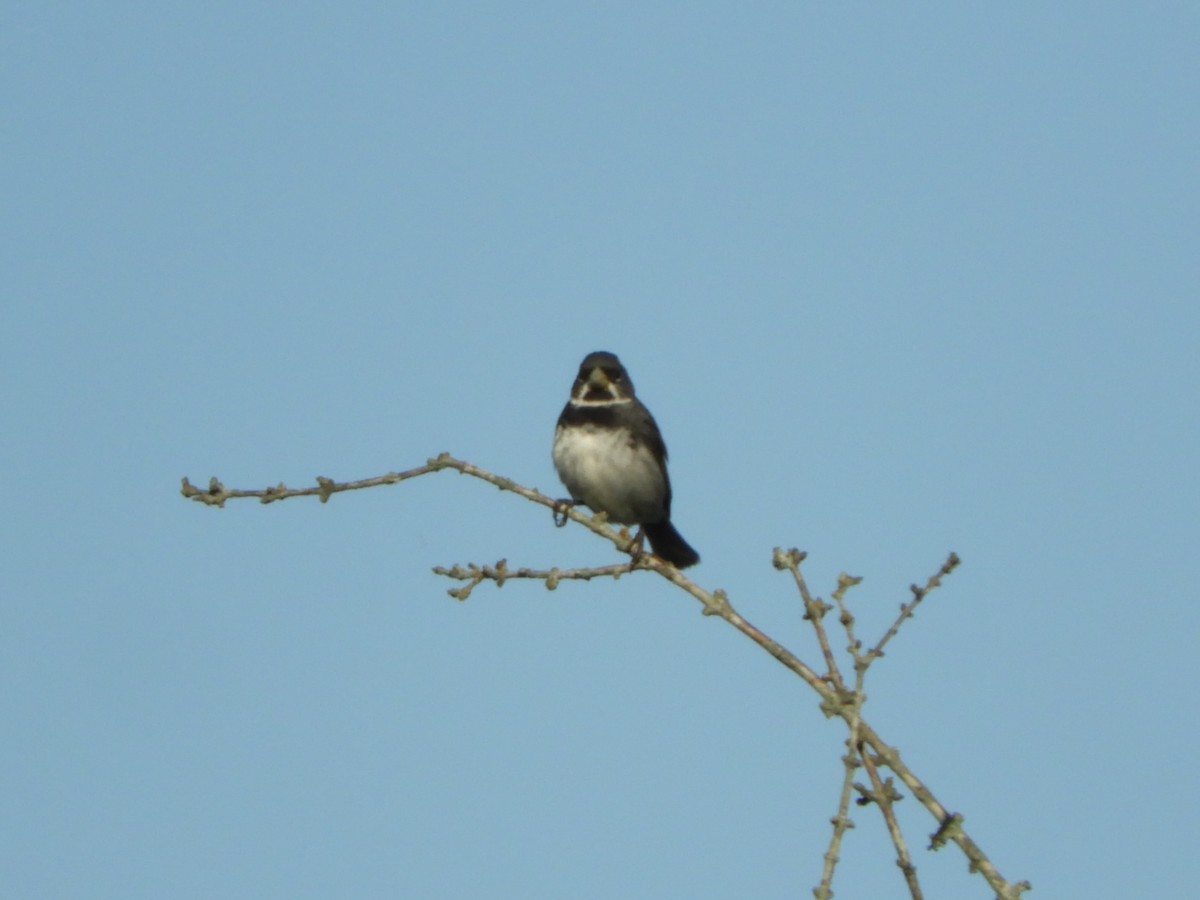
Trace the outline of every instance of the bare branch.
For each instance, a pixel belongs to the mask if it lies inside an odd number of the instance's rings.
[[[804,618],[812,622],[826,665],[826,679],[841,691],[846,689],[830,645],[823,623],[825,614],[833,608],[819,599],[812,596],[798,566],[805,559],[807,554],[795,548],[785,551],[775,547],[773,554],[773,564],[776,569],[786,569],[791,573],[798,589],[805,607]]]
[[[878,762],[888,767],[907,786],[914,796],[934,817],[939,823],[939,831],[935,834],[931,849],[937,849],[948,839],[954,841],[968,858],[971,871],[981,874],[1001,900],[1019,900],[1020,894],[1032,888],[1027,881],[1012,883],[1006,881],[984,853],[962,828],[962,816],[948,812],[931,791],[902,761],[898,750],[885,743],[866,721],[861,721],[859,728],[862,742],[870,747],[878,758]]]
[[[854,629],[855,620],[846,603],[845,598],[848,589],[861,583],[862,579],[858,577],[850,576],[843,572],[839,574],[838,585],[832,595],[839,612],[839,622],[843,627],[847,635],[848,643],[847,650],[854,659],[856,671],[860,670],[865,671],[866,667],[863,663],[861,651],[861,643],[856,637]]]
[[[892,625],[876,645],[866,655],[865,665],[869,665],[877,658],[883,656],[883,648],[891,639],[895,637],[904,621],[913,617],[916,608],[925,596],[941,584],[941,579],[952,572],[959,565],[960,560],[956,553],[951,552],[949,556],[938,572],[929,578],[923,588],[914,584],[909,587],[914,596],[911,603],[901,605],[901,610],[899,615]]]
[[[844,771],[837,814],[830,820],[834,827],[830,842],[825,855],[821,883],[812,891],[816,900],[829,900],[833,897],[832,884],[835,869],[838,862],[841,840],[847,829],[855,827],[854,823],[849,817],[849,803],[854,784],[853,779],[856,770],[860,764],[861,749],[858,738],[859,727],[861,720],[861,706],[865,698],[863,691],[863,679],[865,670],[856,667],[856,679],[850,716],[847,720],[849,727],[849,734],[846,740],[847,751],[842,758]]]
[[[917,877],[916,868],[911,859],[905,841],[894,812],[894,802],[902,799],[902,795],[895,789],[891,778],[881,779],[875,763],[870,753],[862,752],[861,757],[873,787],[869,790],[862,786],[856,785],[863,798],[863,802],[875,802],[880,809],[897,852],[897,864],[903,874],[913,900],[922,900],[923,896]]]
[[[840,848],[842,839],[846,831],[855,827],[855,823],[849,816],[849,805],[852,789],[854,772],[859,764],[857,754],[848,749],[842,758],[844,773],[837,812],[830,820],[833,830],[829,844],[823,858],[823,867],[821,881],[812,892],[815,900],[830,900],[834,895],[832,883],[836,867],[840,859]]]
[[[351,482],[337,483],[323,476],[317,476],[317,487],[290,489],[283,484],[261,489],[228,489],[215,477],[211,478],[207,490],[193,486],[185,476],[181,481],[181,495],[210,506],[223,507],[228,499],[255,498],[265,504],[294,497],[318,496],[323,504],[335,493],[393,484],[446,467],[437,464],[442,458],[430,460],[427,465],[404,471]]]
[[[554,590],[562,580],[590,580],[597,577],[611,577],[615,580],[638,568],[651,568],[639,559],[629,563],[587,568],[538,570],[523,567],[515,570],[508,569],[506,560],[502,559],[493,566],[479,566],[472,563],[465,568],[457,564],[448,569],[444,567],[434,567],[432,571],[436,574],[469,582],[462,588],[448,590],[449,595],[459,600],[466,600],[474,588],[485,580],[495,581],[499,588],[508,580],[512,578],[542,580],[548,590]]]
[[[888,767],[940,823],[931,843],[934,849],[951,840],[969,857],[971,871],[979,872],[1002,900],[1018,900],[1030,887],[1028,882],[1008,883],[963,829],[961,816],[951,815],[901,760],[898,751],[885,743],[862,717],[863,675],[923,599],[960,563],[954,553],[924,587],[912,586],[913,602],[902,606],[900,615],[872,650],[863,655],[853,630],[854,620],[844,602],[844,593],[859,580],[843,574],[834,595],[855,663],[855,689],[846,689],[822,623],[825,613],[834,608],[811,596],[798,568],[805,555],[800,550],[775,551],[775,567],[791,571],[805,605],[805,615],[814,625],[828,672],[822,676],[778,642],[766,635],[737,612],[722,589],[705,590],[670,564],[653,555],[642,553],[627,530],[613,531],[603,515],[589,516],[570,505],[444,453],[416,468],[352,482],[337,482],[321,476],[314,487],[291,489],[284,484],[255,490],[229,489],[214,477],[205,490],[182,478],[181,493],[185,497],[209,506],[222,507],[229,499],[254,498],[264,504],[299,496],[316,496],[324,503],[335,493],[393,484],[448,468],[476,478],[553,510],[556,524],[575,521],[632,556],[629,562],[581,569],[509,569],[504,559],[492,565],[472,565],[434,568],[435,573],[466,583],[448,593],[463,601],[482,581],[494,581],[499,587],[512,578],[541,580],[552,590],[563,580],[587,580],[598,577],[620,578],[624,573],[643,570],[655,573],[685,591],[702,604],[702,613],[719,617],[761,647],[818,693],[824,714],[843,718],[850,730],[843,788],[821,885],[813,892],[819,897],[832,897],[831,882],[843,833],[854,825],[848,817],[848,800],[853,774],[859,759]],[[872,799],[884,796],[878,785],[868,791]],[[873,784],[879,773],[870,768]]]

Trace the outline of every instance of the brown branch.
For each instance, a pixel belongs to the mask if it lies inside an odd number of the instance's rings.
[[[563,569],[532,569],[523,567],[515,570],[508,569],[506,560],[502,559],[493,566],[470,564],[466,567],[456,564],[449,568],[433,567],[434,574],[469,582],[463,588],[448,590],[449,595],[459,600],[466,600],[473,589],[485,580],[495,581],[499,588],[509,579],[529,579],[545,581],[545,587],[549,590],[554,590],[562,580],[590,580],[597,577],[611,577],[615,580],[637,568],[650,568],[640,558],[627,563],[587,568]]]
[[[402,471],[356,481],[338,483],[323,476],[317,476],[317,487],[290,489],[281,483],[277,486],[252,490],[228,489],[215,477],[211,478],[207,490],[196,488],[185,476],[181,481],[181,492],[183,496],[208,505],[222,507],[228,499],[255,498],[265,504],[294,497],[317,496],[325,503],[335,493],[393,484],[434,472],[450,469],[481,479],[501,489],[513,492],[533,502],[558,510],[565,509],[570,514],[569,505],[519,484],[511,479],[499,476],[443,452],[439,456],[427,460],[425,465]],[[570,516],[583,523],[595,518],[576,513]]]
[[[1021,893],[1032,889],[1028,881],[1010,883],[1003,878],[987,856],[962,828],[962,817],[958,814],[951,814],[934,796],[932,792],[902,761],[898,750],[885,743],[866,722],[862,721],[860,725],[860,734],[862,742],[870,747],[880,762],[888,767],[906,786],[939,823],[939,828],[933,837],[930,849],[938,849],[948,840],[953,840],[968,858],[970,870],[979,873],[995,891],[999,900],[1019,900]]]
[[[777,569],[790,571],[806,608],[804,618],[812,622],[826,666],[826,679],[840,691],[846,691],[845,685],[831,648],[823,623],[825,614],[833,608],[819,599],[812,596],[804,579],[800,572],[799,565],[805,559],[807,554],[795,548],[784,551],[776,547],[773,552],[773,565]]]
[[[876,765],[869,752],[863,752],[860,745],[861,758],[872,784],[872,788],[868,789],[860,785],[855,785],[862,796],[862,802],[875,802],[880,809],[897,853],[897,864],[903,874],[913,900],[922,900],[923,896],[917,877],[916,869],[907,850],[907,846],[895,815],[894,802],[903,798],[895,788],[891,778],[881,779]]]
[[[1028,882],[1009,883],[963,830],[961,816],[949,814],[922,782],[902,763],[898,751],[884,743],[859,713],[863,699],[860,673],[879,655],[917,605],[960,562],[954,553],[922,589],[913,585],[914,602],[902,606],[900,616],[872,650],[862,656],[866,663],[861,666],[852,630],[853,620],[842,604],[844,589],[857,581],[840,582],[836,595],[856,659],[856,690],[846,690],[825,636],[821,645],[828,672],[824,678],[792,652],[757,628],[732,607],[724,590],[706,591],[670,564],[654,556],[641,553],[626,530],[613,531],[603,515],[589,516],[568,504],[443,453],[420,467],[364,480],[340,483],[318,476],[316,486],[290,490],[284,484],[257,490],[228,489],[214,477],[205,491],[182,478],[181,493],[185,497],[209,506],[222,507],[229,499],[254,498],[265,504],[298,496],[317,496],[324,503],[335,493],[392,484],[449,468],[482,480],[552,510],[556,516],[579,523],[633,557],[630,562],[586,569],[509,569],[503,559],[494,566],[458,566],[434,569],[436,573],[468,583],[450,594],[464,600],[477,585],[488,579],[500,586],[510,578],[543,580],[551,590],[564,579],[585,580],[596,577],[617,577],[639,569],[654,572],[700,601],[704,614],[718,616],[762,648],[819,694],[825,715],[841,717],[851,728],[852,746],[869,746],[880,764],[887,766],[940,823],[932,842],[934,848],[953,840],[968,857],[972,871],[979,872],[1002,900],[1019,900],[1020,894],[1030,888]],[[822,617],[831,607],[811,597],[799,573],[800,551],[788,551],[781,566],[781,551],[776,550],[776,566],[793,571],[805,603],[806,615],[823,636]],[[843,833],[850,824],[836,825]]]
[[[952,572],[960,564],[960,558],[952,551],[938,572],[929,578],[924,587],[919,587],[915,584],[910,586],[913,597],[912,603],[901,604],[901,611],[897,618],[880,640],[865,656],[865,665],[869,665],[877,658],[883,656],[883,649],[890,640],[895,637],[904,621],[913,617],[916,608],[925,597],[929,593],[941,584],[941,579]]]
[[[863,669],[856,669],[856,680],[853,695],[853,705],[848,720],[849,734],[846,740],[847,751],[842,758],[844,772],[837,813],[830,821],[833,827],[830,843],[823,858],[822,880],[813,891],[816,900],[829,900],[833,897],[832,882],[839,856],[841,841],[847,829],[855,827],[855,823],[849,818],[850,797],[854,786],[853,776],[860,763],[861,748],[857,737],[861,720],[861,705],[865,698],[863,691]]]
[[[843,572],[839,574],[837,587],[832,594],[834,600],[839,611],[839,621],[846,633],[848,642],[847,650],[854,660],[856,672],[865,672],[868,663],[864,664],[861,649],[861,642],[857,639],[854,629],[855,620],[846,603],[845,595],[849,588],[856,586],[863,580],[859,577],[850,576]]]

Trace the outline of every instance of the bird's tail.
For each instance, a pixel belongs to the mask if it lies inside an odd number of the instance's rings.
[[[691,566],[699,562],[700,558],[698,554],[683,538],[669,521],[644,525],[644,530],[653,551],[656,555],[681,569]]]

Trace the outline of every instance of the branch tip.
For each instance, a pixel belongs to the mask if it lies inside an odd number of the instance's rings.
[[[446,592],[459,602],[467,600],[475,588],[487,579],[501,586],[512,577],[543,581],[548,590],[554,590],[565,580],[616,579],[637,569],[651,569],[702,602],[702,614],[721,617],[798,676],[821,697],[820,707],[825,716],[843,718],[851,728],[839,811],[831,821],[835,831],[825,856],[825,872],[814,896],[832,898],[832,878],[842,834],[854,825],[848,814],[848,800],[856,789],[862,804],[874,803],[883,810],[897,847],[898,862],[915,898],[921,897],[915,870],[901,840],[890,807],[900,796],[890,776],[884,780],[876,769],[886,767],[928,811],[940,825],[930,839],[933,851],[952,841],[964,851],[971,865],[995,890],[998,900],[1018,900],[1030,882],[1007,883],[962,827],[962,815],[949,813],[901,759],[899,751],[887,745],[861,716],[864,673],[924,597],[962,562],[953,551],[923,586],[910,585],[912,600],[902,604],[894,624],[871,650],[864,652],[853,632],[855,617],[845,605],[843,595],[863,578],[840,573],[833,596],[855,665],[854,689],[850,690],[838,670],[822,620],[834,607],[811,595],[799,568],[808,555],[797,548],[775,548],[771,560],[775,569],[791,571],[804,602],[804,617],[812,622],[829,668],[824,676],[742,617],[732,606],[724,589],[706,591],[668,564],[648,555],[609,565],[572,569],[512,569],[504,558],[491,565],[470,564],[432,567],[433,574],[462,582]],[[588,515],[509,478],[499,476],[443,452],[414,468],[353,482],[340,482],[318,475],[315,485],[290,490],[285,484],[254,490],[228,489],[214,476],[206,489],[194,485],[185,477],[179,482],[182,497],[221,508],[229,498],[254,497],[264,504],[297,496],[315,496],[323,503],[338,492],[395,483],[450,468],[551,509],[557,526],[571,518],[612,543],[619,550],[631,551],[636,543],[625,529],[616,534],[604,514]],[[866,767],[873,783],[870,787],[853,782],[852,773],[861,765]]]
[[[772,561],[773,566],[778,570],[794,570],[802,562],[807,558],[807,552],[795,548],[791,548],[785,551],[779,547],[773,548]]]

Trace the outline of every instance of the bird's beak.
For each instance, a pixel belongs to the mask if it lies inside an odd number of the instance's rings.
[[[592,369],[588,376],[587,383],[589,387],[602,388],[606,388],[610,385],[610,381],[603,369],[597,366]]]

